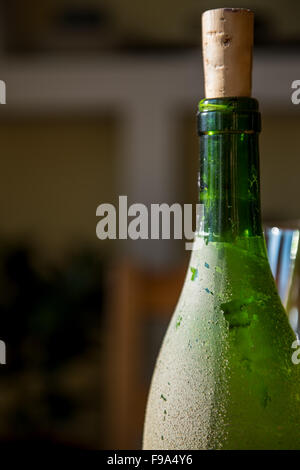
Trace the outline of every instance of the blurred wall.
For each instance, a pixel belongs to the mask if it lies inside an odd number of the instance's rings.
[[[1,224],[1,235],[7,238],[33,242],[40,248],[40,255],[45,259],[59,261],[64,253],[80,244],[85,243],[101,251],[105,248],[105,242],[101,243],[97,240],[95,233],[95,214],[97,205],[103,201],[115,201],[117,157],[116,153],[117,127],[115,120],[111,116],[81,117],[67,116],[38,116],[34,118],[16,118],[0,122],[1,161],[0,184],[2,196],[0,200]]]
[[[22,118],[2,121],[0,127],[1,152],[4,157],[1,164],[0,183],[3,196],[0,200],[1,220],[1,234],[7,237],[29,240],[33,237],[46,259],[58,260],[65,251],[82,242],[86,242],[101,251],[107,247],[107,242],[97,240],[95,233],[96,221],[95,212],[97,205],[103,202],[117,203],[118,157],[117,153],[118,141],[122,125],[117,119],[110,116],[78,118],[57,116],[57,117]],[[263,115],[263,126],[260,141],[262,202],[263,216],[265,220],[286,220],[300,218],[300,187],[298,183],[298,176],[300,172],[300,159],[297,142],[298,133],[300,126],[300,116],[275,113]],[[193,110],[185,117],[179,118],[178,149],[178,170],[181,174],[177,190],[177,200],[195,203],[197,199],[198,138],[196,134],[196,120]],[[109,249],[114,251],[117,242],[110,242]]]

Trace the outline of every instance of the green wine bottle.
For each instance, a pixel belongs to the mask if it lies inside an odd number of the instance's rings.
[[[226,79],[223,74],[221,98],[219,78],[213,86],[210,79],[208,98],[199,102],[198,129],[200,137],[200,162],[199,195],[204,211],[195,242],[184,286],[178,304],[167,331],[157,362],[148,399],[144,431],[144,449],[300,449],[300,365],[292,363],[292,345],[296,339],[278,295],[268,262],[261,223],[260,206],[258,137],[260,130],[260,115],[256,99],[236,93],[233,97],[227,96]],[[247,10],[222,9],[213,11],[214,31],[221,29],[226,38],[226,23],[233,35],[227,40],[234,41],[241,17],[251,25],[253,15]],[[234,60],[231,67],[237,71]],[[216,93],[217,98],[211,97],[211,93]],[[212,11],[206,12],[210,18]]]

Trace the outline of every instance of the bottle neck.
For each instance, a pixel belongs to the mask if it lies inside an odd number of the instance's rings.
[[[247,247],[255,241],[261,246],[261,251],[265,251],[264,247],[260,207],[259,158],[258,136],[260,131],[260,115],[257,101],[250,98],[221,98],[219,99],[207,99],[200,102],[198,117],[198,131],[200,138],[199,200],[203,210],[199,227],[200,235],[205,237],[206,241],[217,241],[241,244]]]

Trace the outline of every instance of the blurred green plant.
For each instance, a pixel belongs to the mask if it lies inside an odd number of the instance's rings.
[[[52,442],[63,443],[75,446],[92,447],[101,447],[101,408],[102,326],[104,311],[104,267],[98,253],[85,248],[69,255],[59,267],[47,266],[39,267],[35,260],[34,251],[26,246],[2,244],[0,255],[0,338],[5,341],[7,348],[7,365],[0,367],[0,441]]]

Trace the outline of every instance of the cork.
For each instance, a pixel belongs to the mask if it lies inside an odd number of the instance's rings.
[[[236,97],[251,97],[252,72],[253,27],[254,20],[254,16],[253,12],[247,9],[225,8],[211,10],[205,11],[202,16],[203,58],[204,63],[205,93],[205,98]]]

